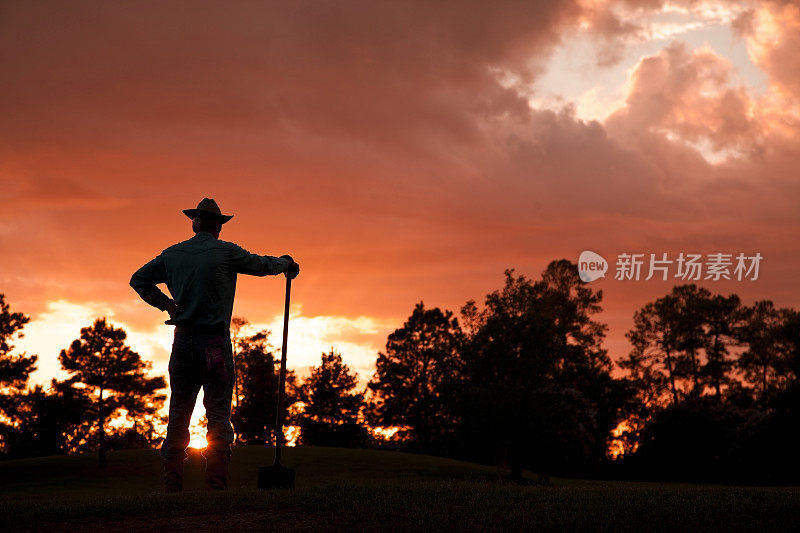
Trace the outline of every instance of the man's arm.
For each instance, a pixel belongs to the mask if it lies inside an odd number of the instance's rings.
[[[290,260],[283,257],[266,256],[261,256],[251,253],[237,245],[231,243],[231,264],[235,272],[243,274],[258,276],[275,275],[287,272],[291,264]]]
[[[167,279],[163,258],[160,254],[159,256],[147,263],[134,273],[130,281],[131,286],[145,302],[153,306],[162,311],[168,311],[171,317],[174,312],[175,306],[174,301],[163,293],[157,286],[158,283],[166,283]]]

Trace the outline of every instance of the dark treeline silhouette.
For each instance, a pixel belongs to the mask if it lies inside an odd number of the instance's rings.
[[[575,265],[566,260],[552,262],[537,282],[506,270],[504,288],[489,294],[481,308],[472,300],[461,309],[461,325],[449,310],[427,309],[420,302],[405,325],[389,336],[385,352],[379,356],[375,375],[369,386],[374,395],[372,415],[377,423],[403,426],[407,448],[500,465],[502,474],[520,480],[523,467],[544,473],[590,475],[605,456],[610,432],[624,416],[624,409],[632,394],[627,381],[611,377],[612,362],[601,345],[607,327],[592,319],[600,310],[601,292],[588,288],[578,277]]]
[[[633,348],[618,364],[624,375],[612,377],[613,364],[601,346],[607,327],[597,320],[603,295],[578,279],[576,265],[564,259],[551,263],[536,282],[507,270],[504,288],[488,294],[482,307],[471,301],[461,309],[460,323],[451,312],[417,306],[405,324],[389,336],[385,351],[378,356],[367,413],[372,424],[400,426],[402,448],[498,464],[513,478],[520,478],[523,467],[546,474],[758,483],[800,483],[800,457],[794,449],[800,435],[800,312],[777,308],[768,300],[745,306],[736,295],[723,296],[694,285],[677,286],[668,294],[634,313],[634,328],[626,334]]]
[[[633,348],[614,364],[602,345],[608,328],[600,320],[602,292],[579,280],[575,263],[563,259],[551,262],[536,281],[506,270],[503,287],[487,295],[481,304],[469,300],[458,313],[417,303],[405,323],[388,336],[366,389],[359,390],[357,377],[333,348],[323,355],[304,381],[291,372],[287,378],[288,423],[300,432],[297,442],[304,445],[389,448],[442,455],[497,465],[500,475],[519,481],[525,469],[542,474],[759,483],[797,483],[800,479],[800,460],[793,448],[800,435],[800,313],[761,300],[745,306],[736,295],[723,296],[692,284],[678,286],[634,313],[633,327],[626,335]],[[35,368],[37,356],[12,355],[12,343],[29,319],[21,313],[12,313],[0,294],[0,449],[5,458],[98,450],[101,462],[106,449],[156,446],[162,436],[157,430],[164,378],[146,376],[147,365],[124,344],[125,333],[99,319],[61,353],[60,362],[71,377],[44,387],[27,387],[28,376]],[[246,319],[234,318],[232,325],[237,377],[231,414],[238,444],[266,444],[275,438],[275,408],[279,361],[266,330],[245,336]]]
[[[628,421],[628,431],[620,436],[626,453],[615,473],[628,476],[763,483],[795,483],[800,481],[800,461],[795,446],[800,434],[800,314],[793,309],[777,308],[769,300],[757,301],[751,306],[742,305],[737,295],[721,296],[693,284],[674,287],[671,293],[646,305],[634,314],[635,327],[627,334],[634,348],[619,365],[627,370],[638,399]]]

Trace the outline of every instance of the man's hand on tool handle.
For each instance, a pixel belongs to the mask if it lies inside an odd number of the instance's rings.
[[[296,263],[290,255],[282,255],[280,257],[288,260],[290,264],[285,273],[286,277],[293,279],[299,274],[300,268],[298,263]]]

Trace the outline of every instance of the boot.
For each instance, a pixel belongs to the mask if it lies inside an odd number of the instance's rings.
[[[162,460],[164,471],[164,481],[165,493],[177,493],[182,491],[183,486],[182,486],[184,458],[179,456],[172,458],[166,458]]]
[[[228,469],[231,455],[223,453],[209,453],[205,455],[206,459],[206,467],[205,476],[206,488],[209,490],[227,490],[228,486]]]

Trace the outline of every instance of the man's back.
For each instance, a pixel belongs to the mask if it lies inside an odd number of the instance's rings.
[[[260,276],[284,273],[290,260],[281,257],[261,256],[250,253],[234,243],[219,240],[209,233],[200,231],[190,239],[171,246],[136,272],[131,279],[131,285],[145,301],[162,310],[166,309],[170,299],[155,286],[159,283],[165,283],[174,299],[177,309],[171,320],[176,324],[229,329],[233,307],[237,277],[239,273]]]

